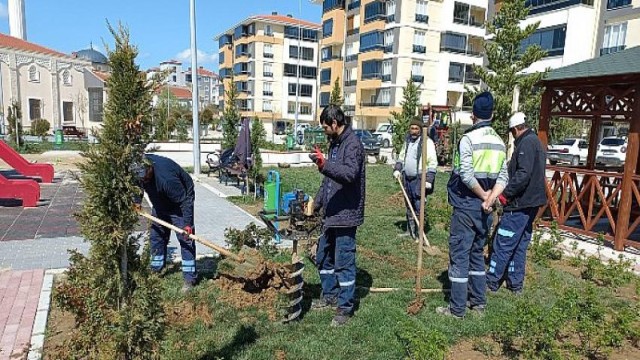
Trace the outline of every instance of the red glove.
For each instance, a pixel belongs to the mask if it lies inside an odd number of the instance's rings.
[[[498,197],[498,199],[503,206],[506,206],[507,204],[507,199],[504,195],[500,194]]]
[[[316,146],[313,153],[312,152],[309,156],[313,162],[317,165],[319,170],[323,170],[322,169],[325,163],[325,158],[319,147]]]
[[[186,235],[193,235],[193,231],[192,227],[187,225],[182,229],[185,231]]]

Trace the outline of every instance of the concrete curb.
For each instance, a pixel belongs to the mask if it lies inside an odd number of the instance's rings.
[[[45,271],[45,273],[40,293],[40,296],[31,336],[31,344],[27,359],[30,360],[40,360],[43,355],[43,351],[46,328],[50,306],[53,282],[54,276],[58,274],[64,273],[67,269],[51,269]]]

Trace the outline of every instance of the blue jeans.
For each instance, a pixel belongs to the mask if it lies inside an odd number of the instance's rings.
[[[337,302],[338,311],[345,314],[352,314],[354,305],[355,295],[356,263],[355,259],[356,255],[356,242],[355,238],[357,227],[348,227],[346,228],[326,228],[319,240],[316,257],[317,266],[319,271],[322,289],[322,295],[325,300],[333,303]]]
[[[151,226],[151,234],[150,238],[151,248],[151,269],[154,271],[160,271],[165,265],[167,253],[167,246],[170,239],[171,231],[163,226],[154,222]],[[194,284],[196,283],[197,277],[195,258],[196,251],[195,242],[187,237],[186,235],[176,234],[180,244],[181,250],[183,276],[185,281]],[[182,228],[189,225],[193,228],[193,224],[186,224],[184,217],[178,215],[161,213],[157,214],[154,208],[153,216],[170,223],[177,227]]]
[[[458,316],[464,316],[466,309],[466,303],[469,299],[471,306],[486,305],[486,277],[483,250],[492,220],[491,214],[486,214],[481,210],[473,211],[458,208],[454,208],[451,222],[449,242],[449,248],[450,262],[448,272],[449,279],[451,283],[450,305],[451,313]]]
[[[522,291],[525,275],[526,255],[527,249],[531,239],[533,223],[539,207],[534,207],[511,212],[505,212],[502,216],[493,246],[493,251],[487,276],[487,285],[491,291],[497,291],[500,287],[506,273],[506,278],[507,288],[513,291]]]

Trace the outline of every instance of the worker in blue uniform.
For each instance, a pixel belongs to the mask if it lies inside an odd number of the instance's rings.
[[[196,252],[195,242],[189,238],[187,234],[194,234],[194,210],[195,194],[193,181],[188,173],[172,160],[158,155],[146,154],[144,164],[135,165],[134,170],[140,181],[140,185],[147,194],[153,208],[152,215],[158,218],[184,230],[186,234],[176,234],[181,247],[182,267],[184,281],[183,292],[187,292],[193,288],[197,281],[197,275],[195,258]],[[171,230],[154,222],[151,226],[151,267],[153,271],[159,272],[164,268],[167,255],[167,248],[170,238]]]
[[[483,250],[492,221],[489,209],[483,206],[485,201],[497,198],[508,182],[506,162],[506,146],[491,125],[494,103],[492,95],[486,91],[476,96],[473,103],[473,126],[466,130],[459,143],[459,150],[454,159],[453,170],[448,185],[448,199],[453,208],[453,213],[450,227],[449,252],[450,259],[448,273],[451,284],[451,294],[448,307],[438,307],[435,312],[459,318],[464,317],[467,306],[477,312],[483,312],[486,305],[486,277]]]

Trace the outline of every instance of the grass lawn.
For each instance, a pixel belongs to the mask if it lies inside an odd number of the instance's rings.
[[[176,271],[163,279],[166,314],[170,322],[161,350],[163,359],[439,359],[557,358],[598,358],[598,348],[590,355],[581,349],[580,340],[586,336],[602,349],[612,342],[619,346],[607,357],[612,359],[639,358],[638,279],[630,276],[614,286],[596,286],[580,277],[587,261],[551,261],[548,267],[529,262],[525,295],[516,298],[505,290],[489,296],[487,312],[484,317],[469,314],[463,321],[434,314],[435,307],[448,304],[445,293],[425,294],[425,306],[417,316],[406,315],[407,305],[415,298],[412,290],[374,295],[364,290],[358,290],[359,303],[356,314],[345,327],[330,328],[331,312],[304,312],[301,321],[286,325],[271,320],[273,313],[261,302],[250,306],[238,306],[237,301],[230,301],[214,280],[205,280],[189,296],[180,295],[181,275]],[[367,168],[366,220],[357,233],[357,285],[361,287],[398,287],[411,289],[415,283],[416,245],[405,237],[397,237],[404,231],[405,211],[399,187],[392,177],[389,166],[372,165]],[[450,212],[446,200],[447,173],[438,173],[435,194],[428,200],[429,240],[442,250],[442,255],[435,257],[424,255],[423,288],[447,288],[447,243]],[[314,168],[280,169],[284,192],[299,187],[314,196],[322,178]],[[55,309],[50,316],[46,348],[52,350],[64,337],[64,330],[74,325],[66,315]],[[320,291],[318,274],[311,263],[307,262],[305,272],[305,310]],[[235,203],[251,211],[259,208],[252,199],[232,198]],[[623,325],[612,322],[621,309],[633,309]],[[573,316],[565,309],[585,309],[585,314],[603,310],[593,316]],[[631,329],[617,338],[604,330],[625,327]],[[595,279],[604,273],[616,277],[608,268],[597,268]],[[214,278],[215,273],[207,273],[205,277]]]

